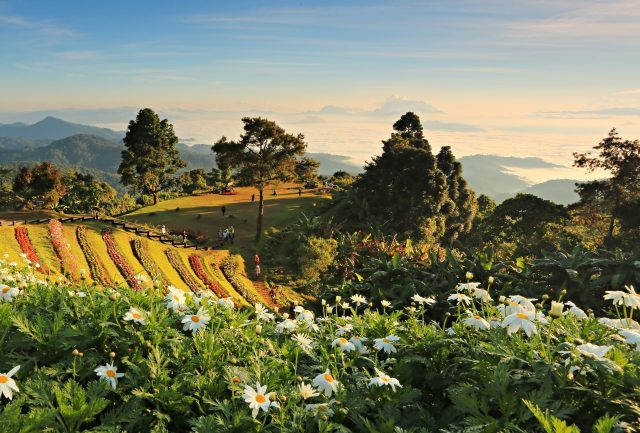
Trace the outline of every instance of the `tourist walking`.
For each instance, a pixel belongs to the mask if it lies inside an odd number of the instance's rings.
[[[258,263],[255,267],[255,270],[256,278],[259,278],[260,277],[261,269],[260,265]]]
[[[254,203],[255,201],[255,194],[252,194],[251,199],[251,203]]]
[[[222,215],[224,218],[226,211],[226,207],[223,205],[221,208]]]
[[[187,244],[188,234],[187,236],[187,232],[185,229],[183,232],[183,241],[185,245]]]
[[[256,266],[260,264],[260,256],[256,253],[254,257],[254,265],[256,265]]]
[[[166,226],[163,224],[161,227],[161,233],[162,237],[166,236]]]
[[[300,198],[302,194],[302,188],[298,188],[298,194]]]

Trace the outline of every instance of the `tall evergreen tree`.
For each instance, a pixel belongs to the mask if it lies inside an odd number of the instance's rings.
[[[139,111],[135,120],[130,121],[126,135],[124,139],[125,148],[122,152],[122,159],[117,173],[121,175],[121,181],[124,185],[132,187],[138,193],[149,194],[153,196],[154,204],[158,202],[160,192],[172,186],[176,172],[187,165],[180,157],[177,148],[178,138],[175,134],[172,126],[167,119],[161,120],[153,110],[146,108]]]
[[[461,167],[447,147],[435,158],[432,152],[430,144],[424,136],[420,119],[416,114],[409,112],[402,116],[394,125],[394,131],[388,140],[383,141],[383,153],[365,167],[365,172],[354,185],[354,194],[364,201],[363,209],[367,209],[366,219],[384,231],[422,238],[434,243],[446,240],[450,242],[456,239],[459,234],[469,229],[476,210],[475,196],[467,187],[461,175]]]
[[[234,170],[237,178],[241,181],[257,188],[259,192],[259,203],[257,221],[256,241],[259,241],[262,233],[262,223],[264,211],[264,189],[274,182],[281,181],[289,181],[295,179],[296,175],[297,158],[304,155],[306,145],[302,134],[295,135],[289,134],[274,122],[260,117],[254,118],[246,117],[242,119],[244,126],[244,132],[238,141],[229,141],[226,137],[222,137],[212,148],[215,154],[218,166]]]

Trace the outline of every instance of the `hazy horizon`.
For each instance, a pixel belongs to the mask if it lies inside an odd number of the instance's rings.
[[[481,2],[293,2],[289,1],[216,3],[126,2],[93,3],[0,1],[0,38],[2,42],[0,122],[36,121],[48,114],[70,121],[123,130],[139,108],[150,106],[172,122],[183,142],[210,144],[222,136],[238,137],[242,115],[261,115],[276,121],[289,131],[305,134],[310,151],[346,155],[360,163],[380,152],[381,141],[390,135],[392,123],[405,111],[418,112],[434,149],[450,144],[457,157],[474,154],[533,156],[570,167],[573,152],[590,150],[615,126],[624,138],[640,138],[640,56],[640,5],[637,1]],[[536,181],[560,177],[583,178],[587,175],[578,169],[552,169],[517,173]]]

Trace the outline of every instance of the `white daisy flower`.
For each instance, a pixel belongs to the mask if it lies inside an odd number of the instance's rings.
[[[604,357],[608,351],[613,347],[611,346],[601,346],[589,343],[585,343],[587,344],[582,344],[576,347],[577,351],[584,356],[594,358],[600,361],[607,361]]]
[[[599,318],[598,322],[608,327],[616,329],[627,329],[640,330],[640,324],[634,320],[630,319],[617,319],[603,318]]]
[[[308,351],[312,350],[312,339],[307,336],[309,335],[304,334],[300,334],[296,333],[290,338],[297,343],[299,347],[303,349],[304,351]]]
[[[476,288],[471,291],[473,297],[483,302],[488,302],[493,300],[488,291],[484,289],[478,288]]]
[[[231,297],[226,297],[228,298],[222,298],[218,299],[217,304],[218,305],[225,308],[232,309],[236,306],[235,305]]]
[[[391,306],[393,304],[390,301],[386,300],[381,300],[381,302],[380,303],[383,308],[387,308]]]
[[[207,311],[202,307],[200,307],[196,314],[188,314],[184,316],[182,320],[183,326],[183,330],[188,330],[194,333],[201,329],[204,329],[209,322],[211,318]]]
[[[393,378],[381,371],[377,369],[375,369],[377,376],[373,377],[370,381],[368,386],[376,385],[380,387],[385,386],[390,386],[395,393],[397,387],[402,388],[402,386],[396,378]]]
[[[17,385],[12,376],[20,370],[20,366],[16,366],[7,373],[0,373],[0,393],[5,397],[11,401],[13,397],[13,392],[19,392],[19,389]]]
[[[314,318],[315,317],[313,312],[309,310],[305,309],[301,306],[297,306],[294,308],[294,312],[297,313],[296,319],[300,321],[308,322],[309,323],[313,322]]]
[[[261,303],[257,303],[256,305],[255,303],[255,311],[257,319],[261,321],[270,321],[275,319],[275,317],[274,313],[269,312]]]
[[[381,350],[388,354],[393,353],[397,351],[393,343],[399,341],[399,337],[395,336],[393,333],[383,338],[374,339],[374,345],[373,347],[377,350]]]
[[[436,302],[435,298],[431,296],[429,297],[424,297],[418,294],[414,294],[411,299],[418,304],[423,305],[432,305],[436,303]]]
[[[126,321],[132,321],[139,324],[144,325],[146,324],[145,315],[145,313],[141,311],[134,307],[130,307],[130,310],[125,314],[123,319]]]
[[[502,323],[502,327],[507,329],[507,333],[511,334],[520,330],[523,329],[528,337],[532,335],[538,333],[534,322],[536,318],[535,312],[523,311],[525,312],[518,312],[510,315],[506,317]]]
[[[337,393],[338,389],[339,383],[331,374],[328,368],[324,373],[320,374],[314,378],[312,384],[322,392],[329,398],[333,393]]]
[[[274,392],[266,393],[267,385],[261,386],[259,382],[258,382],[255,389],[247,385],[244,390],[243,397],[246,402],[252,410],[252,417],[256,418],[261,408],[264,412],[268,412],[270,407],[280,408],[279,403],[274,399],[272,402],[272,396]]]
[[[586,313],[581,309],[575,305],[572,301],[568,301],[564,303],[566,304],[565,305],[570,308],[564,312],[564,316],[570,314],[574,316],[578,319],[585,319],[588,317]]]
[[[341,325],[337,325],[337,329],[336,333],[338,336],[342,336],[353,331],[353,325],[349,323],[348,323],[343,326]]]
[[[115,391],[117,385],[118,379],[125,375],[116,371],[119,369],[112,364],[106,364],[95,369],[96,374],[100,377],[100,380],[104,380],[108,382],[112,387]]]
[[[333,340],[332,345],[334,347],[338,346],[341,350],[343,352],[350,352],[356,349],[355,345],[351,342],[343,337],[340,337]]]
[[[623,329],[619,331],[620,335],[625,338],[625,340],[628,344],[637,346],[636,347],[636,349],[640,351],[640,332],[635,330],[625,329]]]
[[[298,325],[297,321],[290,319],[287,318],[282,321],[276,324],[275,328],[275,332],[280,333],[282,333],[286,331],[291,332],[295,331],[298,327]]]
[[[490,323],[479,315],[474,315],[470,312],[468,312],[468,316],[463,320],[463,324],[469,327],[473,328],[477,330],[487,330],[491,328]]]
[[[186,303],[186,297],[184,292],[169,284],[168,288],[168,292],[165,298],[165,302],[166,306],[176,312],[184,310]]]
[[[298,386],[300,395],[304,400],[319,396],[319,394],[310,384],[306,384],[303,382]]]
[[[361,304],[366,304],[367,302],[366,298],[363,295],[357,294],[353,295],[352,295],[350,299],[353,302],[358,306],[363,305]]]
[[[474,290],[479,287],[481,283],[477,282],[470,282],[468,283],[458,283],[456,287],[457,292],[458,291],[468,291],[470,292]]]
[[[606,291],[604,297],[605,300],[611,300],[614,305],[624,305],[633,309],[640,309],[640,294],[636,293],[634,287],[631,285],[624,287],[628,292],[618,291]]]
[[[15,287],[10,287],[6,285],[2,284],[0,284],[0,296],[3,301],[8,302],[12,302],[13,299],[18,296],[19,292],[19,289]]]
[[[459,293],[453,293],[446,299],[449,301],[454,301],[458,304],[460,304],[469,305],[471,302],[471,298],[465,294]]]

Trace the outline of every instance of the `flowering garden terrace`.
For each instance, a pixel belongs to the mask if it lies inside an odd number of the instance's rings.
[[[533,299],[516,295],[498,298],[488,282],[469,279],[458,284],[454,293],[440,297],[413,295],[410,305],[370,300],[360,294],[323,301],[315,311],[301,305],[283,315],[258,304],[250,308],[237,308],[233,301],[202,289],[195,295],[169,286],[166,292],[118,287],[99,289],[85,285],[68,286],[46,281],[41,273],[34,272],[33,261],[0,263],[0,431],[105,432],[451,432],[634,432],[640,416],[640,325],[635,320],[640,300],[633,287],[605,293],[606,313],[595,315],[567,299]],[[443,321],[432,321],[431,311],[439,305],[449,309]]]

